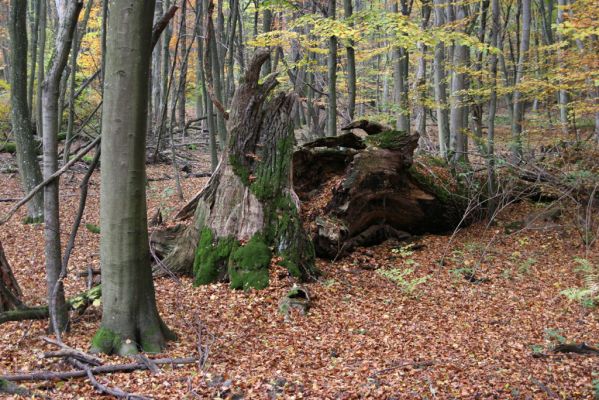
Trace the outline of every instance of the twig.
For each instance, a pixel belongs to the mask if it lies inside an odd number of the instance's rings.
[[[0,225],[5,224],[15,214],[18,209],[29,201],[34,195],[51,182],[60,176],[70,168],[74,164],[78,161],[86,154],[96,145],[100,142],[102,136],[99,136],[95,139],[84,148],[67,163],[61,168],[33,189],[28,194],[9,210],[7,214],[0,220]]]
[[[51,371],[37,371],[26,373],[19,373],[8,375],[0,375],[0,378],[8,381],[34,381],[57,380],[67,380],[72,378],[83,377],[87,376],[86,371],[80,370],[74,371],[59,372]],[[135,363],[109,365],[105,365],[89,368],[93,374],[102,374],[120,372],[129,372],[137,370],[146,370],[147,366],[142,363],[135,362]],[[172,364],[170,365],[192,364],[198,361],[198,357],[191,357],[187,358],[165,358],[151,360],[154,364],[159,365]]]
[[[559,399],[559,396],[544,384],[535,378],[531,376],[530,380],[535,384],[542,390],[551,398]]]

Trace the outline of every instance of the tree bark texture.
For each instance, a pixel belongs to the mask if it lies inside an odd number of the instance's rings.
[[[111,3],[108,26],[103,116],[102,120],[101,179],[101,227],[100,254],[102,265],[102,297],[103,307],[102,324],[92,342],[92,351],[99,352],[125,354],[135,353],[141,349],[147,352],[158,352],[164,347],[166,340],[174,338],[159,316],[156,304],[149,257],[145,184],[145,146],[147,122],[149,78],[150,70],[152,25],[154,2],[132,2],[125,0],[116,0]]]
[[[218,281],[229,281],[233,289],[263,288],[268,285],[270,264],[273,255],[280,257],[279,263],[287,268],[290,274],[302,280],[312,278],[316,273],[314,265],[314,251],[299,219],[298,206],[291,182],[291,160],[294,141],[292,127],[292,109],[296,99],[293,95],[281,93],[268,96],[277,83],[275,75],[269,75],[262,84],[258,83],[261,67],[269,59],[269,50],[258,49],[233,97],[228,125],[229,144],[221,156],[219,165],[207,185],[198,195],[193,223],[175,240],[165,261],[175,272],[193,272],[196,284],[206,284]]]
[[[302,211],[304,223],[309,227],[317,256],[333,259],[345,255],[357,246],[366,246],[380,243],[391,238],[401,240],[409,238],[411,234],[439,233],[454,229],[463,214],[464,203],[460,197],[458,187],[448,182],[440,182],[426,170],[413,165],[413,154],[419,139],[418,135],[409,135],[402,131],[389,130],[371,134],[360,128],[352,128],[350,132],[328,141],[320,140],[306,144],[295,152],[293,164],[294,184],[300,199],[306,204],[319,204]]]
[[[39,165],[37,161],[37,153],[33,135],[27,100],[27,48],[26,1],[11,0],[10,8],[9,27],[12,63],[11,84],[11,118],[15,140],[16,148],[17,162],[22,185],[25,193],[29,192],[41,182],[42,177]],[[41,192],[28,203],[28,220],[32,222],[41,222],[43,215],[43,198]]]
[[[43,176],[46,180],[58,170],[58,120],[59,96],[61,76],[66,66],[79,14],[82,7],[82,2],[71,0],[68,4],[64,18],[60,22],[55,42],[56,50],[46,77],[42,85],[43,167]],[[60,237],[59,194],[59,179],[55,179],[44,187],[44,206],[46,273],[51,320],[58,324],[54,327],[61,331],[66,329],[68,324],[68,311],[65,300],[63,285],[59,279],[62,268]]]

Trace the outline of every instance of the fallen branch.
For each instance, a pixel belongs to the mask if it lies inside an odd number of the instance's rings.
[[[26,381],[65,380],[73,378],[83,377],[87,376],[87,372],[83,370],[77,370],[75,371],[56,372],[52,371],[37,371],[26,373],[19,373],[8,375],[0,375],[0,379],[13,382]],[[118,372],[129,372],[137,370],[146,370],[149,368],[143,363],[136,362],[132,363],[99,366],[88,369],[94,374],[104,374]],[[173,365],[192,364],[198,361],[198,357],[190,357],[186,358],[164,358],[150,360],[156,365]]]
[[[553,352],[558,353],[572,353],[590,355],[599,355],[599,349],[586,345],[586,343],[579,344],[562,344],[558,345],[553,348]]]
[[[101,137],[99,136],[91,142],[78,153],[67,163],[60,169],[53,174],[29,192],[26,196],[10,209],[6,215],[0,220],[0,225],[2,225],[9,221],[11,217],[15,214],[18,209],[25,204],[38,192],[65,172],[74,164],[78,161],[91,150],[94,146],[100,142]]]
[[[48,306],[37,306],[39,307],[24,308],[12,310],[0,313],[0,324],[11,321],[37,320],[49,318],[49,311]],[[101,298],[101,286],[98,285],[85,292],[71,298],[67,302],[71,310],[82,312],[83,311],[96,300]]]
[[[431,360],[425,361],[404,362],[387,368],[376,371],[371,376],[377,376],[394,370],[409,367],[417,368],[421,368],[431,366],[436,364],[436,362]]]

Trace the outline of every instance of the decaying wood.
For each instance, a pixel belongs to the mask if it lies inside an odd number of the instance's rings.
[[[0,312],[0,324],[7,322],[13,321],[36,320],[48,318],[49,314],[48,306],[27,307],[23,305],[21,308],[2,312]],[[75,311],[81,313],[91,305],[94,300],[100,299],[101,295],[101,286],[97,286],[69,299],[67,302],[70,308]]]
[[[413,154],[418,142],[418,135],[411,136],[399,131],[379,131],[383,126],[363,120],[346,126],[352,131],[337,137],[321,139],[304,145],[294,153],[293,168],[295,189],[304,204],[326,201],[324,205],[304,215],[305,223],[311,227],[313,243],[318,256],[332,259],[344,255],[357,246],[368,246],[380,243],[387,239],[405,240],[414,234],[441,233],[452,230],[458,223],[463,212],[461,203],[453,200],[454,194],[438,188],[418,173],[413,165]],[[369,129],[371,134],[366,135],[356,127]]]
[[[572,353],[590,355],[594,355],[599,356],[599,349],[589,346],[585,343],[581,343],[579,344],[562,344],[558,345],[553,348],[553,352],[560,353]]]
[[[270,95],[277,83],[274,73],[259,82],[261,67],[270,57],[269,49],[258,49],[248,66],[232,100],[227,127],[229,142],[220,159],[220,163],[203,189],[177,216],[194,214],[194,221],[170,244],[163,245],[158,235],[157,252],[160,247],[170,250],[164,262],[174,273],[190,273],[192,269],[201,233],[210,240],[204,254],[218,247],[220,241],[231,240],[240,248],[253,239],[262,255],[260,267],[249,272],[239,263],[233,261],[233,251],[229,250],[225,256],[218,256],[218,262],[203,262],[198,258],[199,268],[193,268],[207,282],[229,280],[233,286],[249,284],[261,286],[268,282],[267,267],[263,259],[269,253],[273,251],[284,259],[293,258],[288,264],[291,273],[301,279],[306,279],[314,273],[313,253],[310,242],[299,219],[296,197],[291,180],[291,157],[294,141],[291,128],[293,107],[296,101],[295,95],[284,93]],[[231,272],[242,271],[236,275],[240,280],[236,285],[231,278]],[[247,276],[257,277],[257,270],[260,274],[257,280],[244,280]]]

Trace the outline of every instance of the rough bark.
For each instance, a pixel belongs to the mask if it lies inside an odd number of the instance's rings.
[[[301,200],[307,204],[319,204],[304,212],[304,221],[310,228],[317,256],[335,258],[344,255],[357,246],[373,245],[390,238],[401,240],[413,235],[428,232],[440,233],[455,228],[463,212],[463,203],[458,195],[452,193],[458,189],[444,187],[427,172],[413,166],[413,154],[419,139],[418,135],[408,135],[400,131],[388,131],[369,136],[357,129],[345,135],[353,135],[351,142],[348,137],[340,136],[337,142],[332,141],[307,144],[295,152],[293,166],[295,188]]]
[[[11,0],[10,8],[9,27],[12,63],[11,70],[11,118],[15,140],[16,148],[17,162],[23,188],[26,194],[41,182],[42,177],[37,158],[36,146],[34,141],[27,101],[27,50],[26,1]],[[41,192],[28,203],[28,221],[40,223],[43,215],[43,198]]]
[[[270,97],[270,93],[277,83],[275,75],[271,75],[262,84],[258,83],[261,67],[269,57],[269,50],[258,49],[233,97],[228,125],[229,144],[221,156],[219,165],[206,186],[198,195],[193,223],[179,235],[172,245],[164,262],[175,272],[193,272],[196,284],[205,284],[217,281],[229,281],[233,289],[263,288],[268,284],[270,263],[273,253],[280,257],[279,263],[287,268],[290,274],[302,280],[309,279],[315,275],[313,248],[299,218],[298,207],[291,183],[291,158],[293,149],[292,112],[295,96],[282,93]]]
[[[92,342],[92,351],[99,352],[125,354],[135,353],[141,349],[148,352],[158,352],[164,347],[166,340],[174,338],[159,316],[157,308],[149,258],[145,185],[145,141],[146,137],[151,46],[147,46],[151,39],[154,2],[132,2],[125,0],[117,0],[111,3],[108,24],[103,116],[102,120],[101,179],[101,228],[100,255],[102,263],[102,299],[103,307],[102,324]]]

